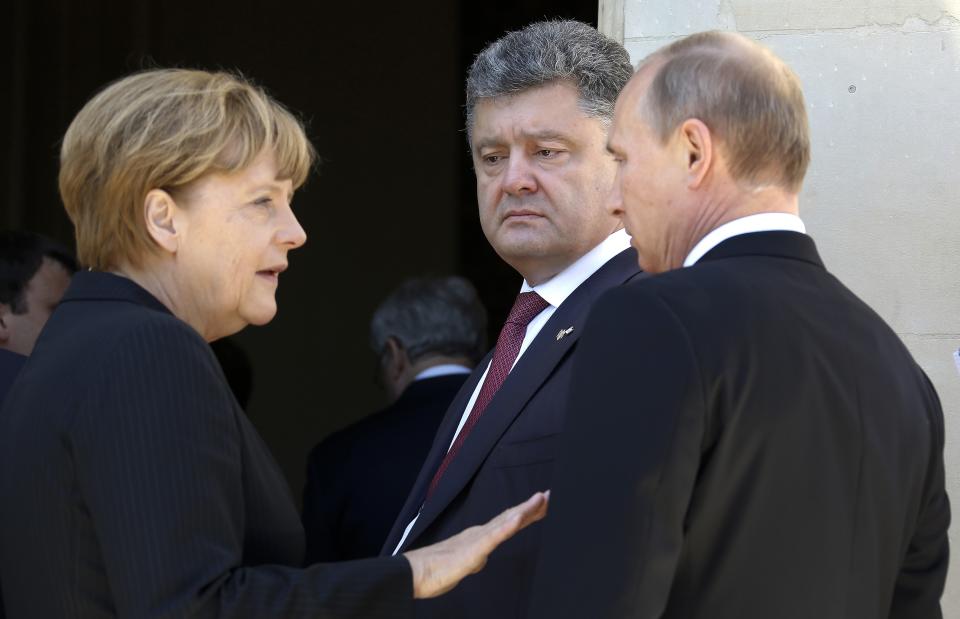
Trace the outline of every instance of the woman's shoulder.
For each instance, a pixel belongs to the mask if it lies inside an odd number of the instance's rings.
[[[181,364],[191,364],[201,360],[206,365],[216,360],[207,342],[191,326],[172,315],[159,312],[146,311],[134,319],[126,321],[115,342],[115,349],[124,351],[128,354],[141,354],[144,359],[155,361],[162,359],[179,359]]]

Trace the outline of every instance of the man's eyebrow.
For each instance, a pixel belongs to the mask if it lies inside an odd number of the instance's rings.
[[[523,137],[528,140],[538,141],[542,142],[547,141],[561,142],[565,144],[571,144],[575,142],[571,137],[563,133],[552,130],[545,130],[541,131],[524,132]],[[474,143],[474,149],[479,152],[486,148],[495,148],[503,145],[503,141],[497,138],[483,138]]]
[[[478,152],[486,148],[490,148],[502,145],[502,141],[495,138],[485,138],[478,141],[474,142],[473,148]]]
[[[548,130],[538,131],[526,133],[525,135],[530,138],[541,141],[557,141],[565,143],[570,143],[574,141],[567,135],[556,131]]]

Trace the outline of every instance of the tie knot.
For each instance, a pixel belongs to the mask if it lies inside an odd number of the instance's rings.
[[[506,322],[526,326],[532,319],[549,306],[549,303],[533,291],[519,294],[511,310]]]

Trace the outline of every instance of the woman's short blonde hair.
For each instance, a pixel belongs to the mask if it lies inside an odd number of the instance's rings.
[[[173,191],[210,172],[233,172],[244,168],[266,149],[274,153],[280,178],[292,180],[294,189],[304,184],[316,155],[299,120],[260,88],[240,76],[229,73],[179,69],[156,69],[134,74],[109,85],[89,101],[75,117],[65,135],[61,151],[59,189],[66,210],[74,225],[79,259],[86,266],[102,270],[114,268],[124,263],[139,266],[144,256],[156,247],[146,228],[143,211],[145,197],[153,188]]]

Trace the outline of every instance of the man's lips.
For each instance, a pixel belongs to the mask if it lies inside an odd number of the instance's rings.
[[[529,220],[537,218],[542,218],[545,216],[541,213],[533,210],[525,209],[518,209],[516,210],[509,211],[503,216],[503,221],[506,222],[512,220]]]

